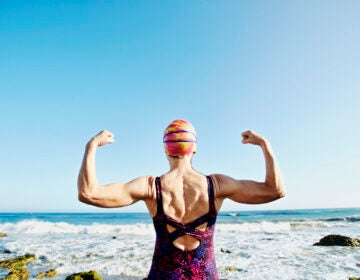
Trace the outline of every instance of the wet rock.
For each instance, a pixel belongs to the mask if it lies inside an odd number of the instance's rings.
[[[95,253],[88,253],[86,256],[87,258],[98,257],[99,255]]]
[[[49,278],[57,276],[57,271],[55,269],[51,269],[45,273],[45,277]]]
[[[57,271],[55,269],[51,269],[45,272],[41,272],[35,276],[36,279],[40,279],[45,277],[48,278],[54,277],[57,276]]]
[[[338,235],[328,235],[320,239],[320,241],[312,245],[317,246],[345,246],[356,247],[360,247],[360,239],[352,238],[346,236]]]
[[[0,237],[6,237],[8,235],[5,233],[0,232]]]
[[[0,267],[8,269],[10,271],[9,274],[2,280],[28,280],[30,276],[29,272],[26,268],[27,263],[37,260],[35,256],[30,254],[25,254],[27,255],[17,257],[13,259],[8,259],[0,262]]]
[[[48,258],[46,256],[42,255],[37,257],[39,258],[38,259],[42,262],[45,262],[43,263],[49,262]]]
[[[233,266],[228,266],[224,268],[226,272],[227,271],[239,271],[239,269],[237,267]]]
[[[6,249],[2,250],[1,249],[0,253],[6,254],[10,254],[12,252],[10,250]]]
[[[102,280],[102,279],[98,274],[96,271],[90,271],[86,272],[82,272],[73,274],[69,276],[67,276],[65,280]]]
[[[27,263],[31,262],[36,260],[36,259],[35,255],[27,254],[26,255],[17,257],[13,259],[8,259],[0,262],[0,267],[6,268],[10,270],[10,271],[15,270],[22,269],[26,268]]]
[[[30,278],[30,274],[28,270],[25,268],[21,269],[17,269],[10,271],[10,273],[4,278],[1,280],[28,280]]]
[[[39,273],[34,277],[37,279],[41,279],[45,277],[45,272],[41,272]]]
[[[221,252],[226,253],[231,253],[231,251],[230,250],[221,248]]]

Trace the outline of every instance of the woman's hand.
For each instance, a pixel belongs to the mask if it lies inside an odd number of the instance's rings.
[[[97,147],[105,145],[110,143],[114,143],[114,137],[113,133],[107,130],[104,130],[100,132],[89,141],[88,145]]]
[[[249,131],[244,132],[241,134],[243,139],[242,138],[242,143],[245,144],[250,144],[257,145],[261,146],[267,142],[267,141],[264,137],[259,134],[258,134],[251,130],[247,130]]]

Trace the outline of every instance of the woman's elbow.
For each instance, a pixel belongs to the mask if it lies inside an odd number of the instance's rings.
[[[269,201],[272,201],[277,200],[281,198],[285,197],[286,194],[285,189],[283,185],[279,185],[273,186],[268,185],[268,195]]]
[[[103,208],[107,208],[114,207],[99,197],[95,196],[94,194],[88,193],[84,193],[80,192],[78,195],[78,200],[83,203],[94,206]]]
[[[78,194],[78,200],[81,202],[92,205],[96,205],[97,198],[96,197],[95,193],[88,191],[80,191]]]
[[[91,199],[90,196],[82,192],[81,191],[78,195],[78,200],[81,202],[88,204],[90,204]]]
[[[282,198],[286,196],[286,192],[284,186],[280,185],[282,186],[277,187],[275,193],[276,199],[278,199]]]

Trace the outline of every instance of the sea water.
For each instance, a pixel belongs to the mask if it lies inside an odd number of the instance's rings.
[[[272,211],[221,212],[218,217],[215,234],[215,256],[220,279],[281,279],[286,280],[313,279],[336,280],[347,279],[351,276],[360,278],[360,247],[321,247],[312,245],[327,234],[339,234],[360,239],[360,208],[343,209],[292,210]],[[33,279],[39,273],[54,268],[58,273],[54,280],[65,279],[67,275],[82,271],[96,270],[104,280],[125,279],[139,280],[145,278],[150,268],[154,246],[155,234],[151,218],[145,213],[0,213],[0,232],[7,233],[7,237],[0,238],[0,261],[29,253],[36,255],[37,260],[27,265]],[[9,271],[0,268],[0,279],[6,276]]]

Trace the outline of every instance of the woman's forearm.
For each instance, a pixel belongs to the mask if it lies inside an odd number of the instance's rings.
[[[273,152],[270,143],[266,140],[265,139],[261,145],[260,145],[262,149],[264,155],[265,161],[266,170],[265,183],[268,187],[272,188],[281,198],[285,195],[285,191],[282,177],[280,169],[277,163]]]
[[[96,153],[97,145],[90,141],[86,146],[86,147],[83,159],[78,178],[78,192],[79,200],[83,201],[85,199],[93,193],[98,185],[95,166],[95,157]]]

